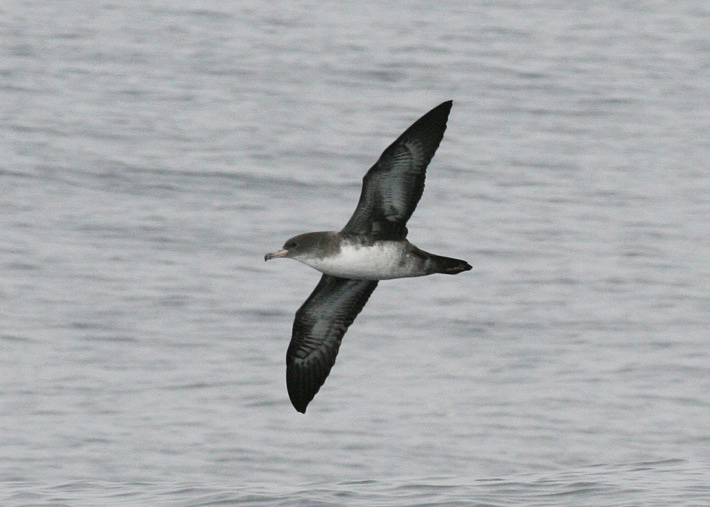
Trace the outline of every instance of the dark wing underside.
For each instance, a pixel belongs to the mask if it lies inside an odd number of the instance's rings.
[[[413,124],[383,152],[380,158],[364,177],[361,195],[356,210],[341,232],[357,234],[372,234],[378,239],[404,239],[407,234],[406,223],[414,211],[423,193],[426,169],[443,138],[449,113],[452,106],[452,101],[447,101],[432,109]]]
[[[355,280],[323,275],[313,292],[296,313],[291,341],[288,348],[286,360],[287,366],[287,385],[289,396],[294,407],[300,412],[305,413],[307,406],[325,381],[335,361],[342,338],[347,330],[364,306],[377,285],[378,281]]]

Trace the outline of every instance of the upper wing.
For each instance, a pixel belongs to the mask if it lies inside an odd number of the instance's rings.
[[[355,280],[323,275],[313,292],[296,313],[291,341],[288,348],[286,360],[287,366],[287,385],[289,396],[294,407],[300,412],[305,413],[307,405],[313,398],[327,377],[335,361],[343,335],[362,309],[377,285],[378,281]]]
[[[406,223],[414,211],[423,192],[426,168],[434,155],[443,137],[452,101],[447,101],[432,109],[413,124],[393,143],[384,151],[379,159],[364,177],[361,195],[356,210],[342,231],[346,233],[362,233],[373,234],[380,239],[404,239],[407,234]]]

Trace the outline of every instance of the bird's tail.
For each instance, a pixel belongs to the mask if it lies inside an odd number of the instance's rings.
[[[429,254],[431,263],[434,269],[433,273],[438,273],[454,275],[464,271],[472,270],[472,267],[466,261],[458,259]]]

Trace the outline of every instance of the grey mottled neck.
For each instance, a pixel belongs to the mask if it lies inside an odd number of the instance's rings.
[[[306,233],[301,236],[302,240],[308,244],[304,251],[314,258],[322,258],[336,255],[340,252],[343,239],[339,233],[335,231],[324,231],[318,232]]]

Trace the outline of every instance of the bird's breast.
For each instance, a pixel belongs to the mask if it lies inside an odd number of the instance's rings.
[[[407,241],[378,241],[371,245],[359,245],[355,243],[344,243],[337,254],[300,260],[304,263],[323,273],[336,277],[367,280],[379,280],[419,276],[425,275],[424,259],[411,254]]]

